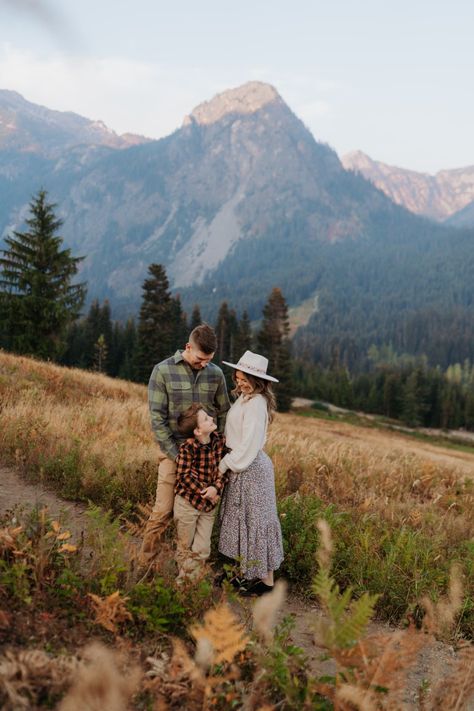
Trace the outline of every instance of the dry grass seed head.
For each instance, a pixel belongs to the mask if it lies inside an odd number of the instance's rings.
[[[275,584],[272,592],[264,595],[256,600],[253,607],[253,615],[254,629],[267,645],[273,641],[273,634],[277,616],[284,603],[286,595],[286,582],[282,580],[278,580]]]
[[[84,661],[78,673],[73,686],[58,707],[58,711],[112,711],[128,711],[130,698],[137,691],[141,676],[141,671],[135,666],[127,665],[126,670],[122,667],[124,663],[117,654],[97,643],[93,643],[84,650]]]
[[[320,544],[317,553],[317,558],[320,566],[324,569],[329,569],[331,564],[333,546],[330,527],[328,523],[323,519],[318,519],[317,525],[320,535]]]
[[[455,563],[451,566],[448,593],[438,601],[434,603],[426,596],[422,598],[421,603],[426,612],[423,623],[425,629],[439,638],[445,638],[449,636],[453,629],[455,622],[457,616],[462,607],[464,595],[462,571],[460,565]]]

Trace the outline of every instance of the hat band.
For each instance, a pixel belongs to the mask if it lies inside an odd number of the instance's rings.
[[[266,369],[259,368],[253,365],[247,364],[243,361],[239,361],[237,365],[248,369],[254,371],[261,373],[266,374]]]

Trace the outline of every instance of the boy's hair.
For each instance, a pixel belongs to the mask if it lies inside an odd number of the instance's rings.
[[[205,410],[203,406],[199,403],[194,403],[178,416],[177,421],[177,429],[180,434],[185,437],[190,437],[194,436],[194,431],[198,426],[198,414],[200,410]]]
[[[217,346],[217,338],[214,329],[206,323],[203,323],[194,328],[189,337],[189,341],[193,343],[200,350],[207,355],[209,355],[216,352]]]

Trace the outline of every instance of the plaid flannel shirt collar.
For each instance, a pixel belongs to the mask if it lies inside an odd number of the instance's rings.
[[[184,361],[186,363],[183,356],[183,351],[181,351],[178,349],[174,355],[173,358],[175,364],[177,364]]]

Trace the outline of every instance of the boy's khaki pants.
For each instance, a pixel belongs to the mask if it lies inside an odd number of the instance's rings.
[[[174,497],[174,490],[176,478],[176,462],[168,457],[164,457],[160,462],[159,467],[155,503],[145,528],[143,540],[140,552],[140,559],[143,564],[147,564],[157,553],[157,547],[160,539],[168,525],[173,513]]]
[[[174,504],[174,516],[177,534],[177,543],[176,558],[179,568],[178,581],[187,577],[192,578],[199,574],[203,564],[210,556],[212,530],[214,522],[216,510],[208,512],[197,510],[183,497],[176,494]]]

